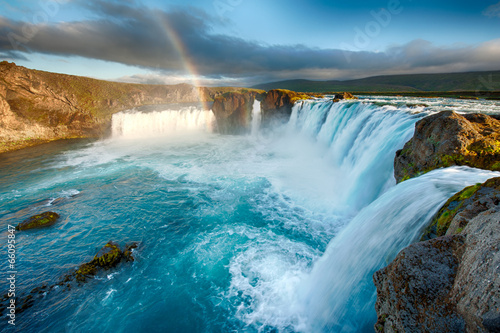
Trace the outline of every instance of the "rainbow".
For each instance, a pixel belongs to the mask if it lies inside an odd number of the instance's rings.
[[[187,48],[178,34],[167,21],[162,17],[157,16],[157,20],[160,25],[163,29],[166,35],[178,53],[182,62],[184,69],[190,74],[191,80],[191,84],[198,88],[202,87],[200,80],[200,76],[196,67],[190,59],[188,53]],[[203,97],[199,89],[197,89],[198,99],[205,109],[211,109],[207,101]]]

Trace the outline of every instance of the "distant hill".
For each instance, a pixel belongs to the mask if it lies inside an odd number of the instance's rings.
[[[337,80],[325,81],[299,80],[290,80],[260,84],[253,87],[254,88],[265,90],[278,89],[285,89],[304,92],[337,92],[341,91],[360,92],[406,92],[447,91],[496,91],[500,90],[500,71],[489,71],[485,72],[450,73],[438,74],[418,74],[377,76],[360,79],[341,81]]]

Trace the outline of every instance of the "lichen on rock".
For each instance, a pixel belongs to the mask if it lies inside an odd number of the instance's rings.
[[[456,165],[464,165],[489,170],[500,171],[500,117],[481,114],[459,114],[452,111],[445,111],[426,117],[417,122],[415,126],[415,132],[413,138],[405,144],[404,148],[397,152],[394,163],[395,176],[397,183],[438,168]]]

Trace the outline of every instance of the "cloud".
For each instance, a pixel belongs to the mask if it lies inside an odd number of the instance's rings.
[[[500,17],[500,2],[496,3],[498,4],[494,4],[488,7],[483,11],[483,15],[490,17]]]
[[[175,9],[167,11],[139,6],[133,1],[119,3],[97,0],[80,3],[92,13],[92,20],[32,25],[0,17],[0,53],[23,56],[33,52],[65,56],[77,56],[108,61],[155,70],[162,74],[157,77],[146,75],[119,79],[137,82],[152,82],[165,83],[168,78],[175,82],[197,73],[206,84],[234,83],[239,80],[245,84],[274,80],[300,78],[325,80],[330,79],[347,79],[382,74],[451,72],[500,69],[500,39],[474,46],[437,46],[423,40],[415,40],[407,44],[389,48],[384,52],[348,51],[336,49],[323,49],[307,47],[302,45],[268,45],[231,36],[213,33],[213,27],[221,23],[219,19],[197,9]],[[196,73],[189,73],[190,63],[195,65]]]

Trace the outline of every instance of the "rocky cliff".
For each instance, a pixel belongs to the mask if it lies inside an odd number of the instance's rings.
[[[247,90],[249,91],[237,92],[229,92],[215,97],[212,109],[217,121],[219,131],[224,134],[239,134],[246,133],[250,130],[252,117],[252,111],[255,100],[262,100],[262,96],[266,92],[253,90]]]
[[[374,274],[374,281],[377,288],[377,298],[376,307],[378,319],[375,329],[381,332],[500,332],[500,178],[494,178],[458,193],[445,205],[446,209],[453,205],[457,206],[448,229],[444,231],[445,236],[414,244],[401,251],[393,262],[383,269]]]
[[[414,177],[437,168],[455,165],[464,165],[491,170],[500,171],[500,116],[490,116],[482,114],[458,114],[452,111],[444,111],[425,118],[416,123],[414,137],[406,143],[403,149],[397,152],[394,164],[395,172],[395,177],[398,182]]]
[[[235,93],[226,93],[216,97],[212,108],[218,123],[219,130],[223,133],[230,134],[247,133],[250,129],[251,117],[254,101],[259,100],[261,104],[262,123],[264,127],[275,121],[288,121],[292,108],[295,103],[300,100],[310,99],[313,97],[321,97],[323,95],[299,93],[287,90],[279,89],[271,90],[267,92],[258,90],[248,90]]]
[[[230,91],[239,91],[241,88],[199,88],[185,84],[168,86],[162,85],[146,85],[111,82],[75,76],[51,73],[24,68],[4,61],[0,63],[0,153],[52,140],[79,137],[97,137],[103,135],[109,127],[112,114],[119,111],[142,105],[187,102],[212,101],[215,96]]]
[[[275,119],[279,120],[285,118],[283,119],[288,119],[291,113],[293,105],[300,100],[304,100],[311,99],[311,95],[303,93],[299,93],[288,90],[280,89],[275,89],[268,91],[266,95],[265,95],[261,104],[262,114],[262,118],[263,122],[269,122]]]

